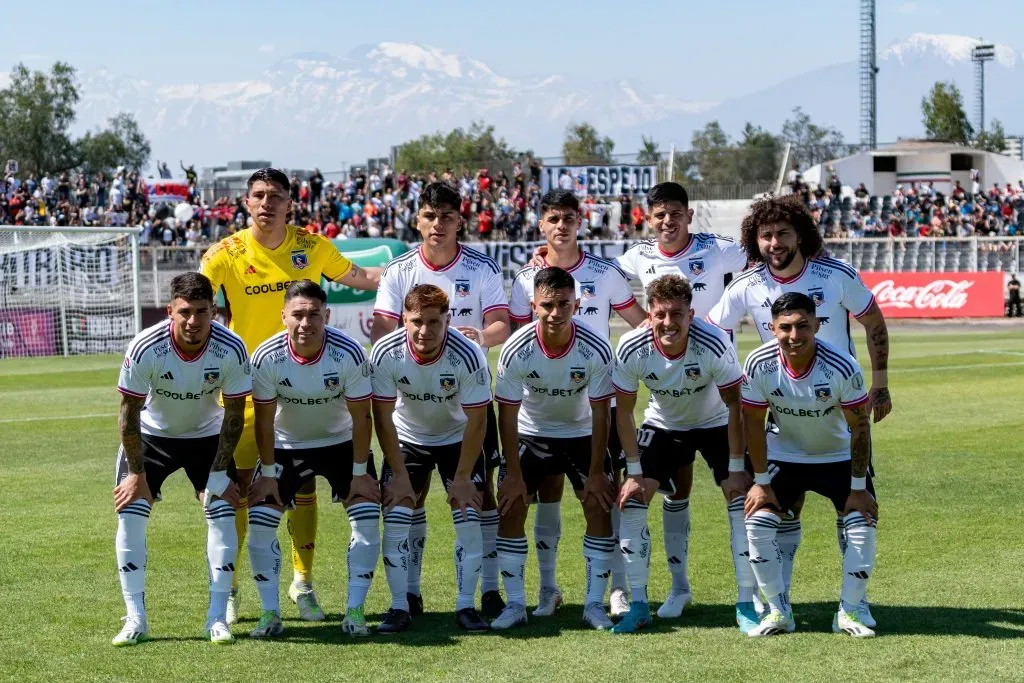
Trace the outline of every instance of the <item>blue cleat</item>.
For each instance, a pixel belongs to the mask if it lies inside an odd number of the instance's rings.
[[[759,625],[759,620],[757,611],[753,602],[742,602],[736,604],[736,621],[741,633],[746,634],[752,629]]]
[[[648,602],[643,602],[634,601],[630,603],[630,609],[622,618],[611,630],[612,633],[620,634],[625,633],[634,633],[650,625],[652,621],[652,617],[650,611]]]

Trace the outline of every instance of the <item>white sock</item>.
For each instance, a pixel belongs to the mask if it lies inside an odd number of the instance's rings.
[[[260,505],[249,509],[249,528],[248,547],[251,569],[257,588],[263,610],[271,610],[280,614],[279,595],[279,578],[281,566],[281,550],[277,536],[277,530],[282,516],[282,512],[263,505]]]
[[[586,591],[585,606],[594,603],[603,604],[610,574],[609,564],[613,553],[616,549],[614,536],[600,537],[585,535],[583,541],[583,553],[586,564]]]
[[[481,566],[483,551],[483,543],[479,515],[475,509],[467,508],[465,519],[462,511],[457,509],[452,511],[455,533],[454,559],[456,576],[457,597],[456,611],[475,607],[475,597]]]
[[[622,513],[618,536],[620,548],[618,554],[623,560],[631,594],[631,600],[635,602],[648,602],[647,587],[649,579],[651,547],[649,530],[647,524],[648,506],[636,500],[628,500]]]
[[[380,552],[381,543],[380,534],[380,506],[375,503],[359,503],[348,507],[347,513],[351,529],[351,536],[346,559],[348,577],[347,594],[347,609],[355,608],[363,605],[371,585]]]
[[[847,546],[843,561],[843,569],[844,573],[841,596],[841,607],[848,613],[854,612],[866,595],[868,581],[873,570],[875,557],[877,529],[869,524],[867,520],[858,512],[852,512],[845,517]]]
[[[408,592],[418,596],[421,592],[421,574],[427,534],[426,519],[426,512],[423,507],[413,510],[409,535]]]
[[[143,624],[147,622],[144,600],[146,566],[147,558],[146,531],[152,506],[145,500],[139,499],[126,506],[118,515],[118,524],[115,539],[115,547],[120,583],[126,606],[127,615]]]
[[[782,561],[782,574],[787,595],[790,591],[795,561],[795,557],[802,538],[802,528],[799,518],[795,519],[783,519],[779,525],[776,538]]]
[[[207,619],[208,624],[216,620],[226,620],[227,604],[234,576],[238,547],[234,508],[224,500],[214,500],[205,510],[208,525],[207,546],[207,556],[210,579],[210,598]]]
[[[506,593],[507,604],[518,604],[525,607],[526,602],[524,572],[528,551],[528,545],[526,537],[516,538],[509,538],[498,536],[497,541],[497,548],[499,567]]]
[[[480,513],[482,538],[483,544],[482,549],[483,555],[480,580],[481,584],[480,589],[482,593],[499,590],[498,567],[498,559],[496,545],[500,518],[497,510],[485,510]]]
[[[781,519],[775,514],[767,510],[761,509],[746,519],[746,530],[749,546],[750,562],[760,587],[771,607],[779,611],[786,612],[785,586],[782,574],[782,562],[776,536]]]
[[[689,499],[671,500],[666,497],[663,501],[663,519],[664,541],[669,570],[672,580],[671,594],[675,594],[691,592],[688,576],[688,545],[690,529],[690,520]]]
[[[557,549],[561,533],[560,501],[552,503],[537,503],[534,522],[534,542],[537,553],[541,590],[556,587]]]
[[[728,515],[730,527],[730,543],[737,586],[737,603],[752,602],[757,583],[749,559],[749,546],[746,533],[744,508],[745,496],[738,496],[728,503]]]
[[[610,511],[612,534],[615,539],[617,548],[612,556],[610,565],[611,575],[611,580],[610,585],[612,590],[625,588],[627,584],[627,579],[625,565],[624,555],[621,551],[620,536],[621,519],[622,514],[617,505],[613,505]]]
[[[387,582],[391,593],[391,609],[408,611],[409,607],[407,595],[409,582],[410,528],[413,512],[409,507],[396,506],[384,516],[383,529],[383,560]]]

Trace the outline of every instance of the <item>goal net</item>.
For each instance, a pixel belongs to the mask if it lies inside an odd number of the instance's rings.
[[[11,357],[122,353],[133,336],[141,330],[137,232],[132,229],[102,228],[56,228],[0,226],[0,358]]]

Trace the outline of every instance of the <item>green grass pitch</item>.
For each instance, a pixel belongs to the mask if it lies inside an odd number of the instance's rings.
[[[895,412],[874,430],[874,448],[881,513],[877,566],[870,590],[880,637],[861,643],[829,631],[841,579],[833,513],[824,499],[810,496],[804,515],[804,540],[797,559],[793,592],[798,633],[761,641],[747,640],[733,625],[734,588],[723,499],[698,459],[694,485],[690,569],[696,602],[679,621],[656,621],[652,630],[632,637],[587,631],[580,622],[583,577],[581,509],[571,496],[566,499],[558,575],[568,603],[555,618],[537,618],[516,632],[463,636],[453,625],[452,525],[438,484],[432,488],[423,589],[427,613],[404,635],[352,640],[340,633],[348,526],[342,507],[321,500],[315,583],[329,619],[320,625],[299,622],[293,604],[281,597],[287,635],[271,643],[244,638],[257,615],[257,597],[243,559],[243,620],[234,630],[240,641],[222,649],[206,643],[201,632],[206,606],[205,521],[182,472],[168,481],[150,522],[147,603],[154,642],[121,650],[109,646],[123,611],[113,552],[115,524],[111,496],[114,456],[117,445],[115,383],[120,360],[112,356],[0,361],[0,488],[4,552],[0,554],[0,600],[6,624],[0,632],[0,678],[7,680],[288,680],[697,680],[1021,680],[1024,671],[1024,546],[1021,542],[1019,482],[1024,450],[1024,337],[1018,332],[893,333],[890,376]],[[654,546],[650,592],[654,608],[669,588],[657,500],[649,517]],[[367,615],[376,624],[389,602],[382,569],[367,600]],[[530,552],[527,595],[536,600],[536,557]],[[741,335],[742,356],[753,347],[752,334]],[[292,571],[282,570],[282,594]],[[289,546],[282,524],[282,547]]]

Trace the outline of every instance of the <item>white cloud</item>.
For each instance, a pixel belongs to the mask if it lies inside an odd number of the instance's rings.
[[[896,7],[895,11],[900,14],[907,15],[913,15],[919,13],[921,10],[921,6],[915,2],[904,2]]]
[[[272,53],[275,49],[275,45],[270,43],[259,45],[258,51],[261,53]]]

